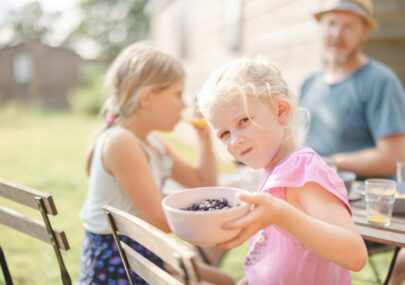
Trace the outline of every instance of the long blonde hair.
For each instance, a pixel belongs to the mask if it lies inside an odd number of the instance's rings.
[[[138,98],[141,91],[146,88],[154,90],[163,89],[184,78],[185,74],[182,64],[175,58],[155,48],[142,43],[135,43],[125,48],[111,64],[105,75],[104,86],[109,95],[100,111],[102,117],[106,115],[112,119],[104,124],[97,133],[98,134],[110,127],[127,116],[136,112],[138,103]],[[90,173],[91,162],[94,150],[94,143],[92,143],[88,152],[86,166],[87,174]]]
[[[291,129],[291,134],[297,135],[299,127],[299,110],[297,100],[294,94],[288,86],[279,69],[273,64],[261,58],[242,58],[214,71],[211,75],[208,81],[196,95],[196,99],[199,110],[206,118],[212,112],[214,108],[230,102],[236,97],[240,98],[244,105],[246,111],[247,109],[247,98],[251,97],[264,102],[272,104],[274,108],[277,101],[281,100],[286,101],[290,106],[290,114],[286,127]]]

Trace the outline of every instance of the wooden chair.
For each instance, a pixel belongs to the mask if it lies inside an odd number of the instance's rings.
[[[57,212],[52,196],[49,194],[9,182],[0,178],[0,196],[15,202],[32,208],[40,211],[43,222],[37,220],[6,207],[0,206],[0,223],[8,227],[24,233],[36,239],[49,243],[53,247],[60,270],[63,284],[72,284],[70,277],[64,264],[60,249],[65,250],[69,250],[69,245],[64,231],[53,227],[50,222],[48,215],[56,216]],[[5,281],[7,285],[13,284],[10,272],[8,268],[4,254],[0,246],[0,261],[4,276]]]
[[[137,217],[107,205],[103,207],[108,220],[120,253],[129,280],[131,285],[130,268],[142,278],[150,284],[190,284],[190,281],[197,285],[200,281],[200,277],[196,266],[197,258],[195,253],[188,247],[182,244],[177,240]],[[118,240],[120,235],[125,235],[141,244],[158,256],[176,272],[181,277],[182,281],[174,277],[170,274],[150,261],[123,242]]]

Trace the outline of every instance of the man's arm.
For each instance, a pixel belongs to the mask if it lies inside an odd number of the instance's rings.
[[[405,161],[405,134],[397,134],[384,137],[376,141],[376,146],[373,148],[369,148],[354,152],[338,153],[326,158],[327,161],[332,160],[336,165],[339,170],[351,171],[354,172],[359,176],[365,177],[382,176],[395,176],[396,170],[396,161]]]

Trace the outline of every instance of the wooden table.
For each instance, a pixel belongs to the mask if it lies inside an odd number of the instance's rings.
[[[356,227],[359,232],[365,240],[376,242],[388,245],[395,246],[394,253],[384,284],[388,284],[390,279],[397,255],[401,247],[405,247],[405,216],[396,215],[392,217],[391,222],[389,226],[378,226],[368,223],[366,215],[365,202],[361,200],[349,203],[352,209],[352,217]]]
[[[367,240],[394,246],[401,247],[405,247],[405,216],[393,216],[391,222],[390,226],[376,226],[368,223],[366,216],[365,203],[362,201],[358,201],[352,202],[350,204],[353,213],[352,217],[357,229],[365,240]]]

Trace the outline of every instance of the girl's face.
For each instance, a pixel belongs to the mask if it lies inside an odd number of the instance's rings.
[[[154,114],[151,119],[156,119],[156,123],[159,125],[159,129],[165,131],[171,131],[174,127],[177,122],[181,119],[181,113],[185,107],[182,94],[183,94],[184,80],[179,80],[174,83],[166,88],[159,90],[152,91],[155,93],[150,96],[151,100],[150,109],[147,110],[151,115]]]
[[[248,96],[247,105],[248,116],[240,98],[236,98],[225,106],[219,107],[214,107],[208,119],[213,128],[216,135],[225,145],[229,153],[241,162],[255,169],[267,168],[274,164],[283,158],[285,154],[284,145],[283,143],[287,129],[283,127],[289,112],[289,105],[283,101],[284,106],[288,106],[287,110],[275,110],[270,103],[264,103]]]

